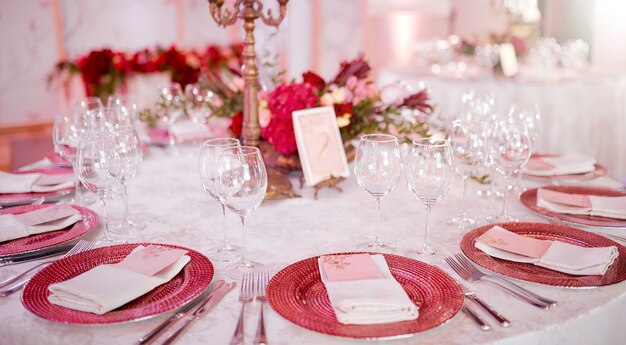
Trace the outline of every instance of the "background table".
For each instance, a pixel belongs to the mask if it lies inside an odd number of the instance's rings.
[[[496,101],[495,110],[499,113],[506,113],[511,105],[517,102],[537,104],[542,115],[542,133],[536,145],[536,152],[580,152],[594,157],[609,169],[610,176],[621,181],[626,177],[626,77],[593,71],[582,73],[567,79],[560,79],[554,74],[535,72],[512,79],[502,77],[486,76],[471,78],[456,78],[439,76],[401,69],[389,69],[379,72],[378,85],[401,81],[414,88],[428,87],[441,121],[449,121],[462,110],[461,96],[469,90],[493,93]]]
[[[594,289],[574,290],[520,283],[536,292],[559,301],[559,306],[549,311],[540,310],[507,295],[496,287],[484,283],[468,284],[485,300],[512,321],[512,327],[501,328],[485,316],[494,327],[491,332],[482,332],[461,312],[446,324],[408,339],[389,341],[390,344],[606,344],[619,344],[626,336],[623,320],[626,316],[626,283]],[[375,213],[375,201],[360,190],[353,175],[341,184],[343,193],[332,190],[322,190],[317,201],[312,199],[312,190],[306,188],[301,191],[303,198],[267,202],[249,216],[248,239],[251,258],[267,264],[272,274],[293,262],[316,255],[353,250],[357,244],[372,235]],[[147,229],[129,238],[130,242],[145,241],[177,244],[208,253],[209,259],[220,235],[220,209],[202,190],[197,170],[196,150],[183,151],[182,156],[171,156],[158,149],[151,148],[144,161],[138,178],[129,184],[130,211],[138,219],[147,224]],[[0,298],[0,344],[131,344],[163,320],[164,316],[127,324],[100,326],[80,326],[57,324],[38,317],[25,310],[17,294],[7,298]],[[390,195],[383,199],[381,236],[399,245],[401,255],[407,249],[417,248],[422,238],[425,209],[409,192],[403,177]],[[227,344],[234,330],[240,308],[238,293],[234,291],[179,339],[179,344]],[[424,258],[459,279],[443,261],[444,257],[459,251],[458,244],[463,232],[447,225],[445,220],[458,214],[460,207],[461,183],[459,178],[448,196],[433,208],[432,227],[432,244],[441,252],[435,257]],[[268,307],[266,311],[266,324],[270,345],[299,344],[344,344],[367,343],[320,334],[302,328],[284,319]],[[469,199],[468,212],[480,219],[500,209],[500,203],[479,199]],[[248,305],[246,316],[246,344],[250,344],[256,329],[259,304],[255,302]],[[539,221],[543,220],[526,210],[517,202],[510,202],[510,210],[524,220]],[[230,279],[223,263],[214,261],[217,279]],[[237,219],[230,214],[229,219],[234,241],[239,242]],[[19,271],[14,265],[0,269],[0,280]],[[424,259],[411,253],[413,258]]]

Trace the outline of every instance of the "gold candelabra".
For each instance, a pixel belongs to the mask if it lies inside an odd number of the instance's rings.
[[[242,73],[245,82],[243,103],[244,107],[243,114],[243,120],[242,137],[244,144],[257,146],[259,143],[260,132],[258,110],[258,101],[257,94],[259,89],[258,74],[259,76],[256,60],[254,31],[255,27],[255,22],[259,17],[267,25],[275,27],[279,26],[286,14],[286,6],[289,0],[277,0],[279,5],[279,13],[276,18],[273,14],[270,8],[265,14],[263,10],[263,3],[259,0],[235,0],[232,10],[227,9],[223,9],[225,0],[209,0],[210,12],[212,17],[219,26],[225,27],[234,24],[238,19],[242,19],[245,32]]]

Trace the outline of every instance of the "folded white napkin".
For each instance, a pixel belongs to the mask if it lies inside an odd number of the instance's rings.
[[[372,255],[373,260],[384,276],[384,279],[373,279],[350,281],[338,281],[332,282],[328,281],[320,259],[318,261],[322,281],[326,287],[330,301],[339,322],[345,324],[373,324],[397,322],[416,319],[419,315],[417,306],[411,301],[402,287],[393,277],[382,255]]]
[[[74,185],[73,174],[64,174],[63,180],[56,184],[50,185],[38,182],[42,177],[49,176],[47,175],[38,173],[28,174],[13,174],[0,171],[0,193],[6,194],[7,193],[19,193],[42,192],[49,192],[56,191],[72,187]]]
[[[613,246],[609,247],[582,247],[561,242],[537,240],[536,241],[550,242],[546,251],[539,258],[517,254],[514,252],[497,248],[485,242],[480,241],[480,237],[475,242],[475,247],[484,252],[490,256],[510,261],[528,263],[547,268],[552,270],[574,275],[603,275],[610,266],[612,265],[619,254],[617,247]],[[497,226],[488,231],[509,231]]]
[[[208,128],[203,124],[190,121],[183,121],[173,125],[171,129],[171,133],[174,137],[176,141],[181,142],[188,142],[196,140],[202,140],[210,137],[210,132]]]
[[[78,213],[65,218],[37,225],[28,226],[19,221],[15,215],[10,214],[0,215],[0,242],[8,241],[33,235],[63,229],[77,222],[82,220],[82,215]]]
[[[589,195],[584,195],[563,193],[549,190],[539,189],[537,195],[537,206],[544,208],[557,213],[598,216],[619,219],[626,219],[626,196],[620,197],[613,197]],[[580,202],[581,198],[589,202]]]
[[[595,170],[595,166],[596,160],[592,157],[586,155],[575,153],[570,153],[551,157],[532,158],[524,169],[525,173],[536,176],[550,176],[570,174],[580,174],[590,172]],[[534,165],[533,162],[537,162]]]
[[[69,280],[50,285],[48,290],[52,293],[47,297],[51,303],[72,309],[94,313],[100,315],[117,308],[149,292],[158,286],[167,282],[177,275],[190,260],[190,256],[184,255],[174,263],[155,274],[151,276],[141,274],[112,265],[100,265]],[[137,246],[132,253],[142,250],[144,246]]]

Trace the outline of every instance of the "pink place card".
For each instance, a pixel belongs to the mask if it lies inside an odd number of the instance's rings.
[[[588,208],[592,207],[590,199],[588,195],[578,194],[574,194],[559,192],[551,190],[539,188],[537,192],[537,198],[545,200],[551,202],[565,205],[579,207]]]
[[[40,186],[51,186],[63,183],[72,181],[74,177],[74,173],[67,173],[65,174],[43,175],[40,177],[35,181],[35,185]]]
[[[368,279],[384,279],[384,275],[380,270],[369,254],[353,254],[351,255],[333,255],[323,256],[320,258],[325,275],[326,273],[327,281],[331,282],[342,281],[365,280]]]
[[[188,252],[182,249],[172,248],[154,245],[150,245],[141,250],[131,253],[122,261],[116,264],[116,266],[121,268],[148,276],[152,276],[177,261]]]
[[[553,242],[551,241],[546,241],[520,235],[516,234],[498,226],[495,226],[484,233],[475,240],[495,248],[521,255],[533,258],[541,258]]]
[[[28,226],[32,226],[47,223],[65,218],[79,213],[78,210],[68,205],[54,205],[54,206],[43,208],[38,209],[34,211],[20,214],[14,216],[21,222],[21,223]]]

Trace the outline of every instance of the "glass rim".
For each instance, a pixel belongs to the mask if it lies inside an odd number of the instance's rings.
[[[241,155],[243,156],[254,155],[258,154],[261,158],[262,156],[259,149],[259,148],[252,146],[247,146],[243,145],[245,146],[232,146],[226,147],[220,152],[220,156],[226,156],[226,155],[230,156]],[[230,151],[234,149],[237,149],[237,151]]]
[[[360,141],[367,140],[369,141],[384,142],[398,141],[396,136],[390,134],[380,133],[371,133],[369,134],[365,134],[360,137]],[[381,138],[381,140],[373,140],[369,138],[376,138],[374,137]]]
[[[446,138],[436,139],[433,137],[424,137],[422,138],[414,139],[412,140],[412,144],[416,146],[433,147],[440,147],[449,146],[450,144],[450,138]]]
[[[231,138],[221,137],[219,138],[213,138],[207,139],[202,142],[202,146],[205,147],[222,147],[241,146],[240,140],[236,138]],[[217,143],[222,141],[222,144]]]

